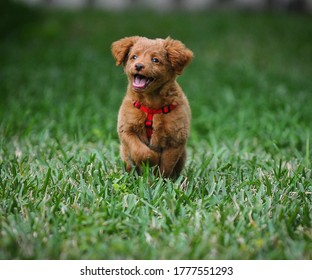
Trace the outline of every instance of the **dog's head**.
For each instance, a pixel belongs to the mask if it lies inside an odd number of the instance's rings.
[[[181,74],[186,65],[191,61],[193,54],[182,42],[170,38],[150,40],[144,37],[134,36],[132,37],[127,37],[117,41],[112,44],[112,53],[116,61],[117,66],[123,64],[125,72],[134,90],[142,92],[147,91],[149,92],[157,89],[167,82],[176,78],[176,76]]]

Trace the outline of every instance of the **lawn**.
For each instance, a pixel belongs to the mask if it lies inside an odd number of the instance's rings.
[[[204,12],[187,14],[182,12],[159,14],[147,11],[132,11],[126,14],[91,10],[77,11],[44,10],[11,5],[0,12],[0,246],[0,259],[312,259],[311,203],[312,185],[311,161],[312,113],[312,26],[309,14]],[[146,167],[142,176],[126,173],[119,157],[119,143],[116,130],[117,112],[126,89],[126,78],[121,69],[116,67],[110,52],[110,44],[119,38],[136,34],[153,38],[170,36],[184,42],[195,54],[194,60],[179,79],[192,107],[192,127],[188,147],[188,161],[185,169],[177,181],[158,178]]]

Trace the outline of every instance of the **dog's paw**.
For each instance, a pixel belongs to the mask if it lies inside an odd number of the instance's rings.
[[[159,153],[156,152],[148,148],[147,148],[145,152],[143,153],[142,157],[142,161],[144,162],[148,162],[151,166],[154,165],[158,165],[160,160],[160,157]]]
[[[152,150],[148,147],[147,146],[145,147],[140,149],[136,151],[135,155],[133,155],[133,160],[138,164],[147,163],[151,166],[158,165],[160,160],[160,154]]]

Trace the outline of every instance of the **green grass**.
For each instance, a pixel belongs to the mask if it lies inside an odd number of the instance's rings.
[[[312,29],[310,16],[291,14],[201,13],[187,14],[179,13],[160,15],[148,12],[112,13],[91,10],[74,12],[33,10],[17,6],[4,12],[0,24],[1,43],[0,48],[0,259],[289,259],[312,259],[311,205],[312,178],[311,169],[312,103]],[[195,52],[195,59],[179,80],[190,101],[193,113],[191,134],[188,144],[188,163],[182,175],[175,181],[156,178],[147,167],[142,175],[126,174],[119,158],[119,145],[116,129],[117,112],[125,91],[126,78],[115,65],[110,53],[110,44],[121,37],[135,34],[156,37],[170,36],[181,40]]]

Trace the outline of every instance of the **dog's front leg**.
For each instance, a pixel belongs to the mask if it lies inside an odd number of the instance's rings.
[[[122,146],[122,158],[126,161],[127,167],[127,171],[132,168],[131,163],[138,167],[140,167],[143,163],[147,163],[151,166],[158,165],[160,158],[160,154],[157,152],[149,148],[146,144],[141,141],[135,133],[127,132],[129,133],[123,133],[120,135]]]
[[[163,150],[160,161],[160,171],[164,177],[177,177],[180,173],[183,168],[185,162],[186,156],[185,146],[180,146],[179,147],[171,148]]]

